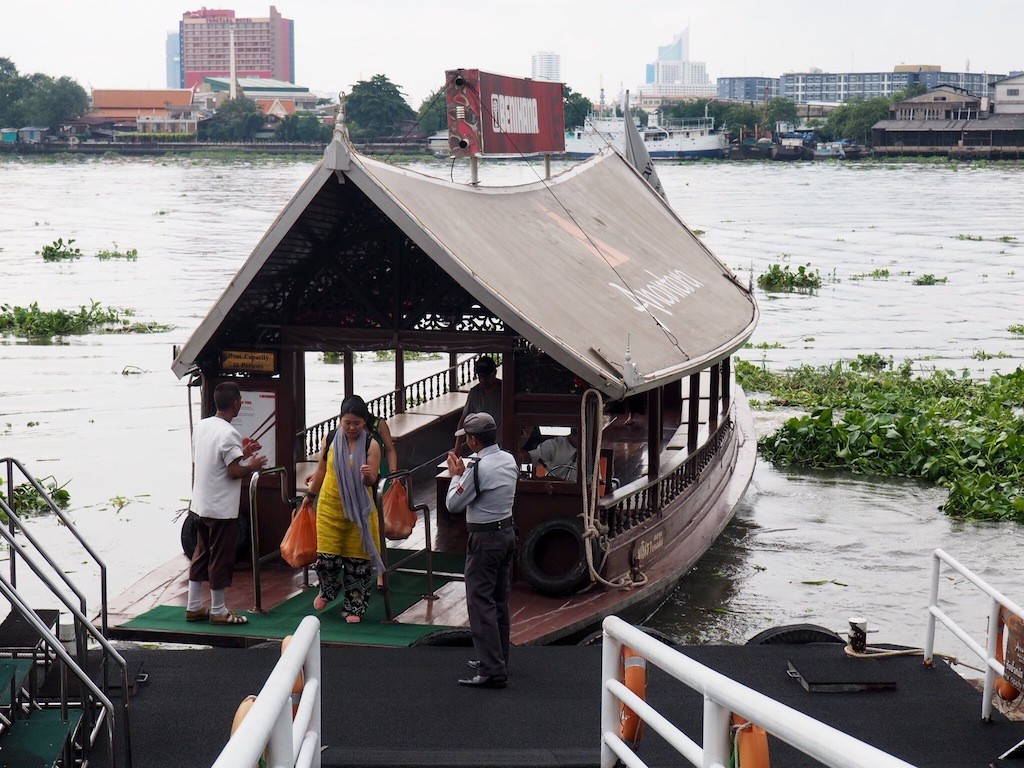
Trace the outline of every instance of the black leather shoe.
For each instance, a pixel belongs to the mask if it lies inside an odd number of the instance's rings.
[[[471,678],[458,680],[459,685],[478,688],[505,688],[507,685],[507,675],[477,675]]]
[[[471,669],[475,670],[479,669],[480,664],[479,660],[472,659],[467,662],[467,666]]]

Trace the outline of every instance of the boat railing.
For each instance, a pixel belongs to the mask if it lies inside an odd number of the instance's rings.
[[[461,360],[445,369],[400,388],[385,393],[367,402],[368,409],[375,416],[386,419],[451,392],[457,391],[475,378],[474,364],[478,356],[474,355]],[[304,456],[314,456],[319,452],[322,439],[331,431],[337,429],[341,415],[336,415],[312,425],[297,433],[296,438],[302,441]]]
[[[693,765],[707,768],[729,766],[732,747],[730,714],[735,713],[817,761],[833,768],[913,768],[910,764],[745,686],[703,665],[615,616],[610,616],[603,621],[601,731],[601,768],[612,768],[619,760],[628,768],[643,768],[646,764],[620,736],[620,708],[625,705]],[[623,645],[704,697],[702,743],[696,742],[623,684],[621,670]]]
[[[934,549],[933,557],[927,631],[924,657],[925,663],[931,665],[933,658],[936,622],[941,623],[972,650],[986,664],[981,714],[983,720],[990,719],[995,678],[1005,674],[1004,664],[998,659],[1001,639],[1000,626],[1003,608],[1019,617],[1024,617],[1024,608],[1009,599],[941,549]],[[973,638],[938,606],[940,574],[944,563],[961,575],[991,599],[986,647],[984,647]]]
[[[723,415],[718,426],[701,445],[691,452],[678,451],[678,455],[665,463],[656,479],[641,478],[619,488],[600,502],[601,522],[607,527],[609,538],[627,531],[660,513],[662,508],[674,500],[699,480],[705,468],[709,466],[719,453],[734,429],[731,409]]]
[[[250,768],[257,764],[279,767],[311,768],[321,766],[322,683],[321,672],[320,621],[314,616],[306,616],[301,622],[248,712],[214,763],[212,768]],[[292,691],[300,674],[302,682],[300,697],[293,717]]]
[[[276,558],[281,550],[276,549],[260,557],[259,520],[257,489],[261,477],[275,475],[279,477],[281,501],[285,505],[295,508],[301,497],[289,496],[287,492],[287,468],[283,466],[275,466],[254,472],[250,477],[249,488],[250,539],[254,597],[254,604],[253,613],[263,613],[260,567],[263,563]],[[308,567],[305,571],[305,581],[308,586]]]
[[[16,468],[36,492],[48,508],[68,530],[98,567],[100,580],[100,616],[102,632],[106,637],[108,630],[107,567],[101,557],[89,544],[69,516],[65,514],[38,480],[15,458],[7,457],[0,460],[6,467],[6,510],[13,510],[15,506],[14,468]],[[82,600],[83,612],[85,612],[84,599],[67,577],[63,570],[49,558],[20,519],[9,515],[8,524],[8,531],[13,534],[20,530],[35,549],[41,553],[49,565]],[[12,551],[9,561],[10,582],[16,589],[17,585],[16,563],[18,559]]]

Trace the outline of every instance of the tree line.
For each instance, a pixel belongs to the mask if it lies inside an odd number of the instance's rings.
[[[84,114],[89,109],[89,98],[86,92],[76,81],[66,76],[55,78],[39,73],[24,75],[19,73],[13,61],[0,56],[0,127],[8,128],[39,127],[54,127]]]
[[[447,129],[447,109],[444,84],[439,85],[414,111],[399,86],[382,73],[354,84],[346,98],[345,113],[349,132],[353,139],[398,138],[414,131],[428,134]],[[0,127],[46,126],[52,129],[87,112],[90,98],[84,89],[69,77],[54,78],[41,74],[21,75],[11,60],[0,56]],[[662,120],[711,116],[718,128],[736,133],[772,129],[778,122],[798,123],[798,107],[793,101],[777,96],[760,105],[751,103],[727,104],[714,99],[698,99],[671,104],[662,110]],[[872,125],[887,117],[892,103],[926,91],[922,84],[888,98],[852,99],[833,110],[826,118],[810,121],[814,131],[825,140],[848,138],[864,142],[869,139]],[[200,123],[200,139],[215,141],[253,141],[267,121],[254,102],[242,97],[223,101],[214,116]],[[284,117],[274,128],[274,139],[281,141],[328,142],[332,131],[310,112]],[[563,83],[563,104],[566,128],[581,125],[592,107],[590,100]],[[631,110],[645,124],[649,115],[639,108]]]

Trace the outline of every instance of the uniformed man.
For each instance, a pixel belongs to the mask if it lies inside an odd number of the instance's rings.
[[[490,414],[483,412],[468,414],[455,436],[464,437],[468,446],[478,458],[467,470],[464,460],[453,451],[448,453],[447,464],[452,476],[446,498],[448,511],[454,514],[465,511],[468,534],[465,580],[468,611],[476,658],[468,663],[477,672],[474,676],[457,680],[462,685],[480,688],[504,688],[507,684],[507,666],[509,650],[511,570],[515,546],[512,512],[519,470],[515,457],[496,446],[496,423]]]

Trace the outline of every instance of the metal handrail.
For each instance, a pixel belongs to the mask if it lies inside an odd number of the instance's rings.
[[[619,735],[621,705],[625,704],[694,766],[719,767],[731,764],[730,713],[736,713],[807,755],[832,768],[914,768],[910,764],[739,683],[705,666],[613,615],[603,621],[604,636],[602,646],[601,767],[610,768],[620,759],[628,768],[642,768],[645,764]],[[620,682],[621,651],[624,645],[704,697],[703,744],[698,744]]]
[[[1003,595],[938,547],[933,553],[931,588],[928,612],[928,621],[924,657],[925,664],[932,665],[935,635],[936,621],[940,622],[962,641],[986,664],[981,716],[983,720],[990,720],[995,676],[1005,674],[1004,665],[996,659],[1001,607],[1005,608],[1018,616],[1024,617],[1024,608]],[[991,598],[988,626],[987,646],[984,648],[972,638],[944,612],[938,606],[938,594],[941,566],[943,561]]]
[[[425,504],[416,505],[413,509],[423,515],[425,535],[425,548],[421,550],[411,550],[409,554],[391,565],[388,560],[386,538],[384,534],[385,526],[383,504],[378,504],[377,510],[380,535],[383,545],[380,554],[385,567],[383,578],[384,585],[383,592],[385,607],[385,619],[388,623],[394,620],[391,607],[390,574],[400,569],[403,565],[424,553],[427,573],[427,593],[423,598],[429,601],[438,599],[433,586],[432,541],[429,506]],[[386,480],[403,483],[406,487],[408,497],[412,499],[412,470],[399,470],[389,475]]]
[[[293,636],[244,719],[213,764],[213,768],[248,768],[264,761],[271,766],[297,766],[319,768],[321,763],[322,701],[322,671],[320,647],[320,622],[316,616],[306,616],[299,624]],[[291,697],[295,680],[302,675],[303,685],[293,721]]]
[[[253,473],[249,481],[249,502],[251,554],[255,604],[252,613],[263,613],[262,605],[261,582],[259,567],[261,563],[274,557],[279,553],[279,549],[269,553],[261,559],[259,555],[259,521],[256,496],[256,491],[260,477],[276,474],[280,475],[280,486],[282,503],[293,505],[299,501],[301,497],[289,496],[286,491],[287,468],[282,465],[269,468],[264,468]]]
[[[130,759],[130,743],[129,728],[130,724],[129,703],[129,680],[126,660],[95,627],[85,614],[84,598],[81,608],[76,607],[71,599],[57,588],[29,552],[25,550],[7,530],[0,526],[0,534],[7,542],[11,550],[11,556],[20,555],[36,575],[63,604],[74,617],[76,652],[79,666],[87,676],[87,645],[84,632],[88,633],[103,649],[106,657],[112,657],[120,668],[124,694],[122,707],[126,733],[126,751]],[[6,503],[0,500],[0,508],[9,515],[14,515]],[[103,687],[106,691],[106,668],[104,663],[104,676]],[[95,738],[96,732],[91,735]],[[47,557],[47,562],[52,563]]]
[[[27,623],[31,625],[50,648],[61,660],[67,669],[71,669],[80,682],[89,690],[105,710],[105,721],[107,726],[108,758],[112,768],[116,768],[114,707],[108,698],[70,656],[59,641],[40,620],[33,610],[23,600],[13,585],[0,574],[0,591]],[[131,768],[132,764],[128,726],[126,721],[125,729],[126,767]],[[66,705],[66,700],[62,697],[62,710]],[[124,693],[126,703],[128,694],[127,687]],[[102,724],[98,721],[97,728]]]
[[[17,466],[23,475],[46,502],[49,508],[68,529],[85,550],[98,565],[100,573],[100,614],[102,631],[104,635],[108,635],[107,567],[105,563],[80,533],[70,518],[55,504],[46,491],[31,473],[16,459],[12,457],[4,457],[0,462],[7,464],[8,502],[9,506],[13,508],[13,467]],[[15,559],[12,554],[10,561],[11,584],[17,586]],[[24,525],[19,523],[20,529],[28,535]],[[9,528],[13,534],[13,526],[9,523]]]

